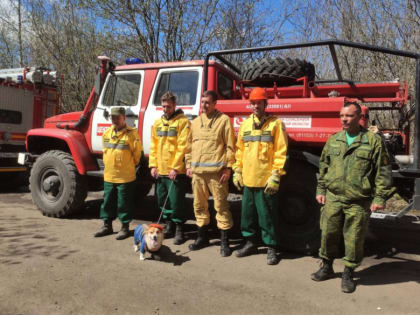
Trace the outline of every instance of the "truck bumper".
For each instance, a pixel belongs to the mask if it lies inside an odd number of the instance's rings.
[[[0,173],[18,172],[24,172],[28,169],[25,167],[0,167]]]
[[[33,162],[34,162],[38,155],[33,155],[29,153],[18,153],[17,159],[17,163],[20,165],[25,166],[32,166]]]

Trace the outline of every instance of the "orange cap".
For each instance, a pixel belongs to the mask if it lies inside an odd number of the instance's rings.
[[[157,228],[162,231],[164,230],[162,229],[164,229],[162,225],[153,223],[152,223],[148,226]]]
[[[250,101],[255,100],[267,100],[267,96],[265,90],[265,89],[258,87],[256,88],[254,88],[251,92],[249,98]]]

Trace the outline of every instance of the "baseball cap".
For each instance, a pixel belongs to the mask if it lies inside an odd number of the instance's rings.
[[[125,108],[123,107],[113,107],[111,110],[111,115],[114,116],[125,115]]]

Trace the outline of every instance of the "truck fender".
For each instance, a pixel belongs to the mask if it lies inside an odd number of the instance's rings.
[[[289,158],[291,159],[295,159],[297,160],[306,162],[311,165],[319,169],[319,166],[320,156],[314,154],[309,152],[297,150],[290,150],[288,153]]]
[[[87,171],[99,170],[96,160],[92,156],[85,138],[83,134],[76,130],[39,128],[37,129],[32,129],[28,132],[26,140],[26,146],[27,152],[40,154],[56,148],[51,148],[47,145],[49,139],[57,139],[65,142],[74,160],[78,171],[81,175],[85,175]],[[42,145],[40,145],[40,140],[42,141]]]

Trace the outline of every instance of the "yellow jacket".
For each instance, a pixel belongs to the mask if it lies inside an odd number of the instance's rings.
[[[288,141],[284,125],[281,120],[271,115],[265,116],[262,120],[262,126],[258,129],[259,124],[261,123],[257,116],[253,114],[241,124],[238,136],[237,142],[236,161],[233,167],[234,171],[241,171],[245,187],[264,187],[273,171],[281,175],[285,175],[284,165],[285,165]]]
[[[217,172],[224,168],[229,168],[233,166],[234,161],[235,139],[233,127],[229,117],[215,110],[208,118],[206,114],[202,114],[193,121],[191,127],[191,131],[188,142],[188,147],[186,157],[186,167],[191,169],[196,173],[202,173]]]
[[[177,110],[168,121],[164,115],[155,121],[152,127],[152,134],[149,157],[149,168],[156,167],[160,175],[168,175],[172,168],[181,174],[185,174],[185,165],[184,161],[187,144],[187,139],[190,132],[190,123],[184,114],[182,110]]]
[[[134,181],[136,178],[136,166],[140,160],[142,149],[142,145],[138,135],[137,129],[127,126],[123,129],[117,132],[113,125],[104,132],[102,137],[103,145],[103,160],[105,168],[104,173],[104,181],[114,183],[126,183]]]

